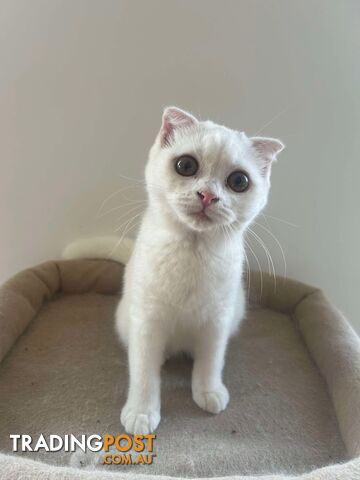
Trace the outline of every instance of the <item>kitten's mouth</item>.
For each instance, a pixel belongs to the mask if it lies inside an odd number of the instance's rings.
[[[210,217],[206,214],[205,210],[201,210],[199,211],[190,213],[191,216],[196,219],[200,221],[212,222],[210,221],[212,221]]]
[[[191,210],[179,208],[177,212],[179,216],[183,223],[192,229],[197,231],[201,231],[210,229],[217,225],[216,217],[213,217],[213,212],[207,211],[204,209]]]

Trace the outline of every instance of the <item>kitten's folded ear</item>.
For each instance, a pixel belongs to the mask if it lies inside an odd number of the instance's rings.
[[[162,146],[169,146],[173,137],[175,130],[178,129],[192,126],[198,123],[198,120],[194,116],[187,112],[176,107],[166,107],[163,113],[162,120],[162,124],[159,135],[160,137],[160,142]]]
[[[269,157],[269,159],[275,159],[278,154],[286,147],[280,140],[274,138],[262,137],[251,137],[252,146],[256,149],[259,154],[265,157]]]
[[[256,151],[261,162],[261,167],[264,173],[267,173],[270,169],[271,163],[275,160],[277,156],[286,146],[279,140],[274,138],[262,137],[251,137],[250,139],[252,146]]]

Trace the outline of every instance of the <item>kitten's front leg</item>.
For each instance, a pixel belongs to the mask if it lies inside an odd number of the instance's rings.
[[[155,430],[160,421],[160,370],[163,359],[164,345],[164,337],[160,331],[156,330],[152,327],[151,323],[148,318],[140,323],[136,322],[137,326],[132,325],[130,329],[129,342],[129,389],[127,401],[121,412],[121,422],[127,432],[145,435]]]
[[[192,376],[192,395],[195,402],[199,407],[208,412],[216,414],[225,409],[229,401],[229,393],[222,381],[222,372],[224,364],[225,353],[229,335],[226,329],[212,323],[208,323],[201,331],[198,336],[195,347],[194,356],[194,364]]]

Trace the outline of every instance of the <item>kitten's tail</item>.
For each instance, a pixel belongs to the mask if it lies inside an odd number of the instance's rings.
[[[67,259],[110,259],[125,264],[127,263],[131,255],[134,245],[134,241],[128,237],[120,238],[112,236],[102,237],[85,238],[76,240],[67,245],[62,254],[62,258]]]

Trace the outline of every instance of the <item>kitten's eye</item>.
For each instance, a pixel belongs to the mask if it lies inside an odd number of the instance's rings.
[[[197,160],[193,157],[189,155],[184,155],[180,157],[176,161],[175,165],[175,169],[177,173],[183,176],[191,176],[195,175],[198,170],[199,166]]]
[[[231,173],[227,179],[227,184],[233,191],[238,192],[244,192],[248,189],[249,185],[249,178],[244,172],[240,171],[236,171],[232,173]]]

